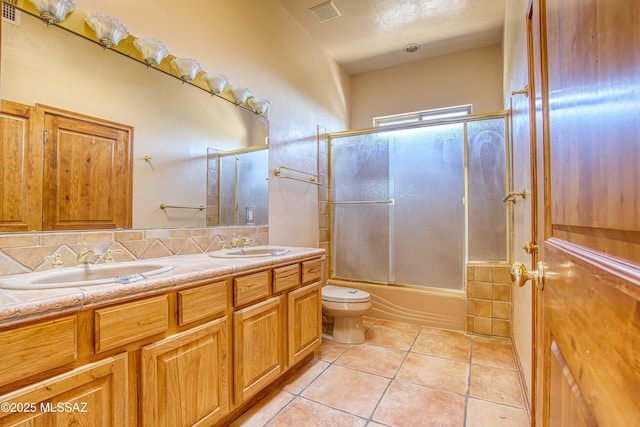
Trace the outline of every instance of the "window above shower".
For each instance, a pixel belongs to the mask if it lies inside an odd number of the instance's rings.
[[[472,113],[472,107],[471,103],[466,105],[439,108],[407,113],[386,116],[376,117],[373,120],[374,127],[399,125],[447,119],[459,118],[473,114]]]

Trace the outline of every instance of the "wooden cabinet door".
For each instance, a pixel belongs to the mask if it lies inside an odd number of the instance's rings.
[[[235,402],[239,403],[256,393],[282,373],[285,366],[286,326],[285,325],[285,296],[278,296],[265,301],[235,312],[233,321],[234,331],[234,390]]]
[[[638,2],[634,0],[602,0],[584,1],[538,0],[533,2],[532,37],[535,47],[530,60],[535,70],[536,148],[537,210],[539,260],[546,265],[545,279],[537,283],[534,302],[535,330],[535,426],[637,426],[640,419],[640,167],[640,39],[638,29]]]
[[[316,283],[288,293],[288,348],[289,366],[293,366],[313,351],[321,344],[322,336],[322,314],[321,283]]]
[[[127,354],[121,354],[101,361],[83,366],[69,372],[10,393],[0,397],[0,426],[43,426],[52,427],[85,426],[119,427],[127,425]]]
[[[131,145],[132,129],[125,126],[83,116],[45,111],[45,130],[43,208],[43,230],[71,230],[131,228]]]
[[[142,425],[151,427],[172,426],[211,425],[229,412],[229,389],[228,338],[229,330],[227,316],[170,337],[141,349],[141,417]]]
[[[42,155],[39,144],[35,145],[31,141],[41,141],[40,135],[32,135],[33,129],[32,122],[34,113],[33,109],[28,106],[8,101],[1,101],[0,108],[0,231],[28,231],[40,229],[41,225]]]

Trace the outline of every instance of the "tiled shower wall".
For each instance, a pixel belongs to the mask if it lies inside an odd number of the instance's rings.
[[[331,266],[331,209],[329,203],[329,153],[328,130],[318,126],[318,169],[320,185],[318,190],[319,222],[319,247],[325,250],[326,255],[325,270],[325,278],[330,278],[329,274]]]
[[[510,272],[510,267],[502,264],[468,264],[467,269],[467,332],[477,334],[504,337],[510,337],[511,333],[512,300]]]
[[[234,234],[248,236],[252,241],[252,245],[268,244],[268,226],[219,227],[115,230],[77,232],[41,232],[0,234],[0,275],[23,273],[51,268],[51,262],[44,257],[60,254],[65,266],[75,266],[77,254],[84,244],[88,248],[98,248],[104,254],[95,261],[99,264],[108,250],[112,250],[114,259],[119,262],[179,255],[204,253],[220,249],[225,240],[229,246]]]

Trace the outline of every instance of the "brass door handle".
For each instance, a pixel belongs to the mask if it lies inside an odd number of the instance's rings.
[[[537,263],[537,269],[533,271],[528,271],[525,265],[520,262],[514,262],[511,268],[511,279],[513,284],[519,287],[521,287],[525,285],[527,281],[532,280],[535,284],[536,288],[542,290],[544,286],[545,270],[545,265],[542,261]]]
[[[527,254],[531,254],[538,251],[538,246],[534,243],[531,241],[527,241],[523,248],[524,250]]]

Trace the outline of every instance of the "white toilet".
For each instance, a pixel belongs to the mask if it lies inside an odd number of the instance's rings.
[[[328,319],[330,324],[333,319],[333,327],[332,340],[337,342],[351,344],[359,344],[364,343],[365,339],[362,317],[365,312],[371,307],[370,294],[364,291],[337,286],[327,285],[322,288],[322,307],[323,313]]]

